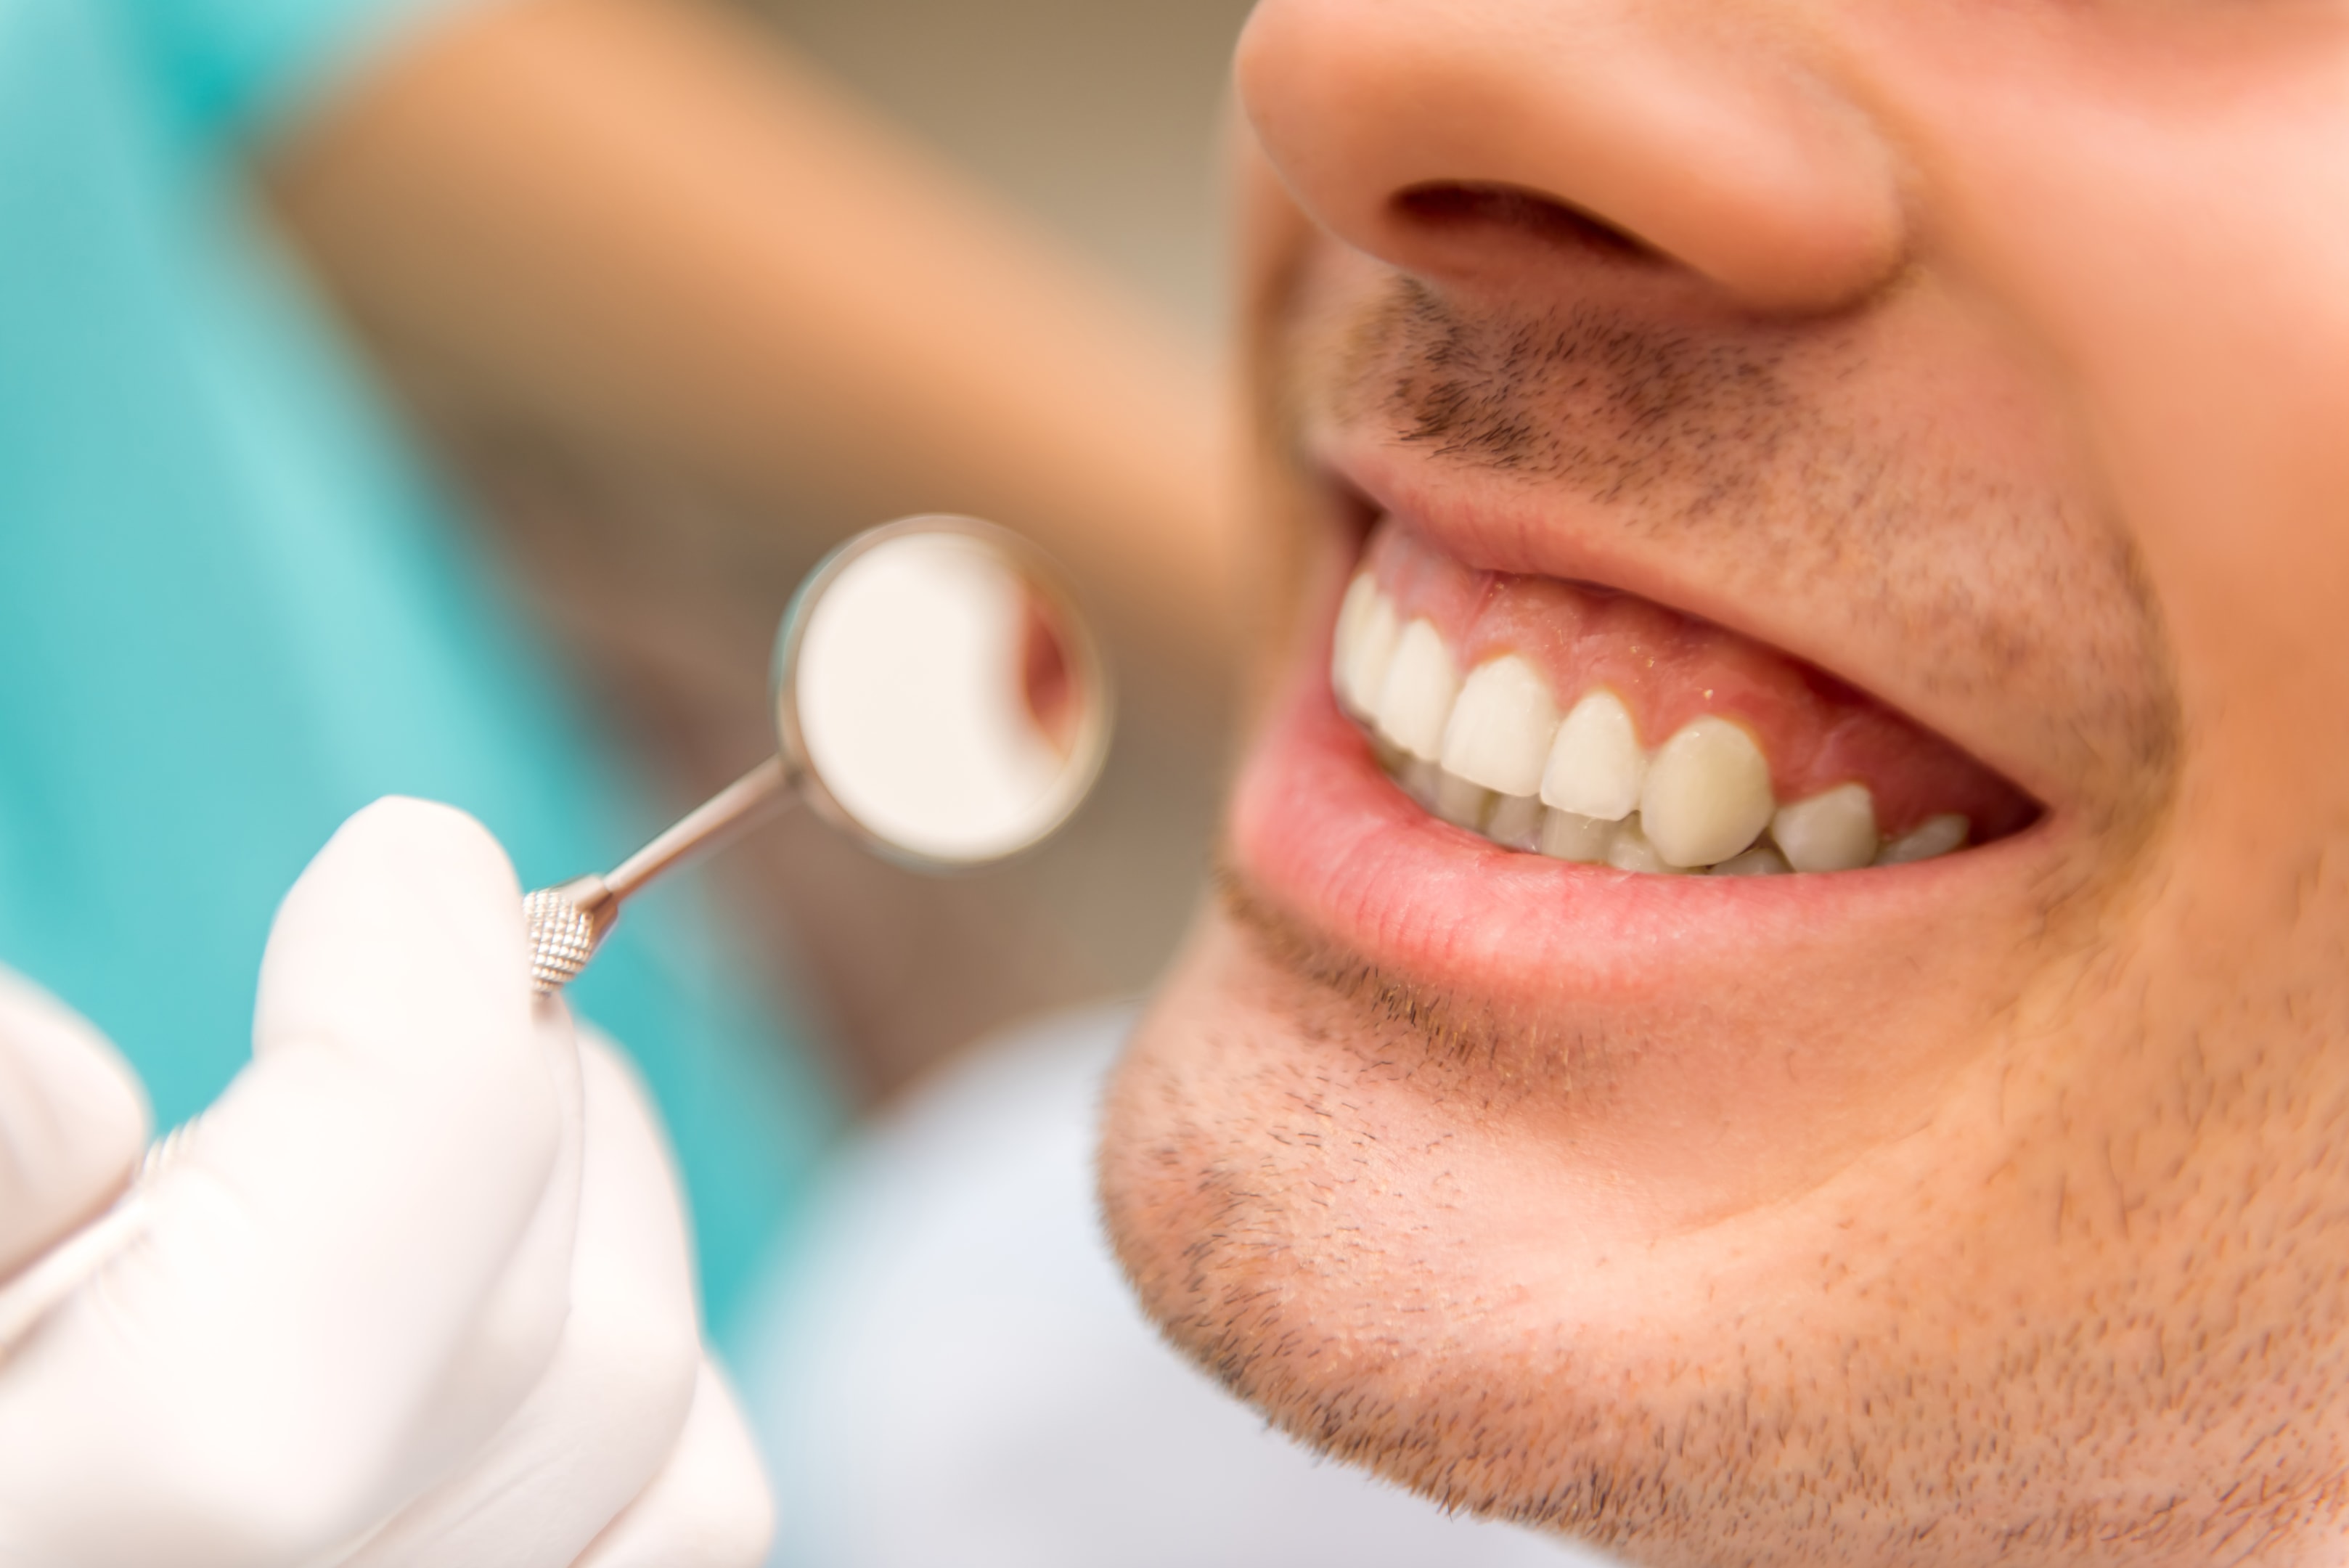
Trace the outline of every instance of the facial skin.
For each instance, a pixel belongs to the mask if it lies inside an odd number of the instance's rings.
[[[2349,1548],[2349,9],[2315,4],[1640,0],[1263,0],[1242,47],[1238,80],[1261,151],[1247,173],[1251,345],[1265,452],[1257,500],[1287,608],[1229,816],[1224,883],[1112,1085],[1102,1170],[1105,1209],[1129,1272],[1172,1339],[1293,1434],[1452,1504],[1545,1524],[1653,1563],[2324,1563]],[[1383,513],[1462,566],[1601,585],[1714,623],[1837,676],[1999,773],[2043,807],[2024,832],[1920,865],[1755,879],[1644,877],[1504,851],[1434,820],[1389,784],[1328,686],[1331,625],[1367,524]]]

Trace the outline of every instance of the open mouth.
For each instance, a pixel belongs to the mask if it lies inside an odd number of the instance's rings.
[[[1389,516],[1374,526],[1337,617],[1330,652],[1331,687],[1340,708],[1366,732],[1380,768],[1428,813],[1506,849],[1642,874],[1739,876],[1843,872],[1926,860],[2014,834],[2039,815],[2033,800],[1964,753],[1842,681],[1754,640],[1635,596],[1562,580],[1471,569]]]
[[[1410,1106],[1460,1092],[1540,1127],[1542,1145],[1642,1175],[1602,1192],[1567,1174],[1585,1214],[1638,1211],[1640,1225],[1690,1224],[1815,1184],[1847,1161],[1854,1137],[1892,1137],[1920,1108],[1919,1090],[1975,1049],[1979,1037],[1952,995],[1994,1006],[2013,931],[2044,917],[2045,888],[2082,830],[1967,746],[1754,631],[1671,604],[1672,563],[1647,545],[1617,554],[1570,509],[1532,508],[1501,487],[1436,487],[1392,466],[1332,493],[1334,545],[1357,505],[1371,526],[1346,578],[1325,576],[1318,631],[1299,643],[1236,780],[1227,820],[1222,931],[1240,939],[1233,983],[1319,1063],[1319,1041],[1372,1040]],[[1722,597],[1696,564],[1680,589],[1697,603]],[[1787,620],[1778,606],[1759,606],[1756,628]],[[1889,685],[1924,684],[1895,669]]]

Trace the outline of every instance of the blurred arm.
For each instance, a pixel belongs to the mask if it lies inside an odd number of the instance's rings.
[[[1210,372],[1175,337],[1108,284],[991,208],[743,22],[678,0],[502,0],[434,28],[295,130],[274,163],[271,191],[295,236],[360,321],[394,348],[455,375],[470,398],[761,499],[819,494],[874,516],[920,506],[974,510],[1030,534],[1066,560],[1126,624],[1160,647],[1220,661],[1230,610],[1228,514],[1221,503],[1221,404]]]

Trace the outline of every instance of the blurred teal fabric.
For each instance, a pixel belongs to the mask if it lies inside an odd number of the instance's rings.
[[[450,801],[483,819],[533,886],[606,864],[650,824],[613,780],[628,770],[597,744],[498,597],[495,583],[254,212],[239,164],[256,139],[418,17],[418,0],[0,0],[0,959],[52,989],[106,1029],[144,1075],[163,1126],[207,1104],[245,1060],[258,959],[276,900],[346,815],[389,792]],[[762,1258],[791,1224],[810,1165],[835,1125],[835,1101],[800,1050],[723,971],[688,891],[667,889],[632,910],[574,1001],[633,1050],[667,1116],[690,1189],[711,1322],[723,1336]]]

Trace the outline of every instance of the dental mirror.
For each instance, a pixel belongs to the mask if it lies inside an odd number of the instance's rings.
[[[919,870],[973,870],[1018,856],[1056,832],[1091,791],[1107,751],[1112,709],[1104,668],[1090,633],[1051,563],[1017,536],[972,519],[926,515],[876,527],[835,550],[804,581],[786,610],[775,646],[771,699],[779,752],[609,872],[536,891],[526,899],[536,988],[555,993],[585,968],[627,898],[696,853],[800,800],[879,855]]]

